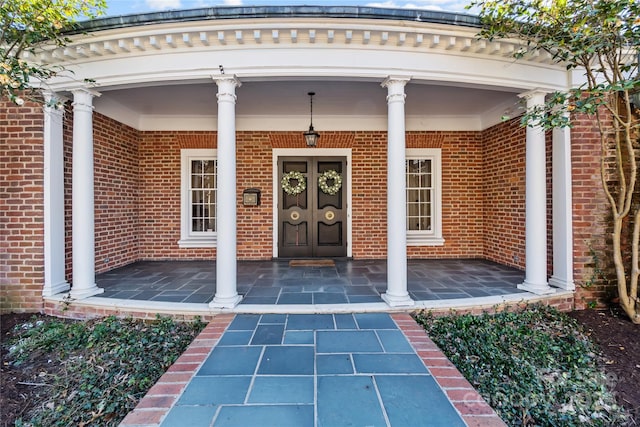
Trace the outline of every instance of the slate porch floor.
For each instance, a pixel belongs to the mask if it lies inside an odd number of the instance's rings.
[[[380,294],[386,290],[386,260],[337,260],[334,267],[290,267],[287,260],[237,262],[238,292],[245,297],[240,304],[331,304],[381,302]],[[215,293],[216,269],[215,261],[142,261],[97,275],[96,280],[98,286],[106,290],[100,297],[137,300],[194,303],[209,303]],[[418,301],[469,298],[522,293],[516,286],[524,281],[524,272],[486,260],[466,259],[462,260],[408,260],[408,291],[412,299]]]
[[[163,420],[161,427],[206,426],[222,427],[237,426],[319,427],[360,426],[414,426],[423,425],[456,427],[466,425],[452,403],[439,386],[389,314],[279,315],[237,315]]]

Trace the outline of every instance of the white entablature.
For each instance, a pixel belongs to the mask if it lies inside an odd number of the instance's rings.
[[[70,88],[86,79],[95,80],[100,87],[146,84],[152,81],[184,81],[205,79],[218,71],[219,65],[244,79],[257,79],[278,77],[335,77],[379,79],[391,73],[408,75],[415,80],[452,82],[523,89],[544,88],[549,90],[564,89],[567,83],[567,71],[553,62],[549,54],[541,54],[515,61],[512,54],[521,47],[517,41],[492,42],[476,39],[477,28],[410,21],[345,18],[279,18],[233,19],[178,22],[122,27],[73,36],[70,44],[63,48],[49,48],[40,53],[38,59],[47,64],[64,66],[74,73],[49,82],[53,90]]]
[[[375,49],[403,50],[420,52],[437,51],[468,56],[483,56],[512,58],[513,53],[522,47],[518,40],[506,41],[490,41],[477,39],[475,28],[456,27],[455,31],[438,24],[407,25],[404,21],[399,25],[382,25],[377,21],[346,23],[326,20],[310,21],[257,19],[222,24],[218,21],[192,22],[168,25],[163,24],[152,27],[132,27],[73,37],[72,42],[64,48],[48,48],[38,56],[43,63],[80,63],[103,56],[151,54],[169,50],[207,50],[214,46],[247,47],[254,45],[298,45],[302,46],[321,45],[343,46],[348,48],[369,46]],[[548,53],[528,57],[527,62],[551,64],[553,60]]]

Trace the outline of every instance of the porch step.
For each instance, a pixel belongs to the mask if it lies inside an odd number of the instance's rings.
[[[335,267],[335,262],[331,259],[299,259],[297,260],[292,260],[288,263],[290,267]]]

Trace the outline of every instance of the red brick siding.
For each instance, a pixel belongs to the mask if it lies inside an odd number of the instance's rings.
[[[609,212],[600,177],[600,139],[598,130],[595,122],[584,116],[574,116],[573,120],[572,137],[572,159],[573,207],[574,271],[576,285],[576,307],[583,308],[592,301],[606,301],[615,289],[600,282],[595,274],[595,266],[594,252],[599,258],[598,268],[605,268],[605,262],[602,254],[606,251],[608,236],[606,219]],[[589,284],[595,278],[595,283]]]
[[[34,103],[26,103],[19,108],[4,98],[0,98],[0,226],[1,231],[0,244],[0,312],[40,311],[43,307],[42,292],[44,277],[44,207],[43,202],[44,168],[43,121],[42,106]]]
[[[271,259],[273,255],[273,218],[272,214],[273,202],[273,186],[272,147],[270,135],[260,132],[238,132],[236,137],[237,173],[237,255],[239,259],[250,260]],[[242,191],[249,188],[257,188],[261,190],[261,204],[257,206],[249,206],[245,207],[242,203]]]
[[[96,247],[96,271],[101,272],[136,261],[139,257],[139,245],[138,241],[139,231],[138,203],[139,193],[139,160],[138,156],[139,132],[132,128],[99,114],[94,114],[95,213]]]
[[[482,139],[480,132],[427,132],[421,134],[429,137],[423,144],[411,143],[412,148],[429,148],[429,141],[437,140],[442,148],[442,228],[445,241],[444,246],[436,246],[408,247],[408,257],[413,258],[479,258],[483,256],[483,229],[482,177],[483,169]],[[416,137],[419,133],[410,133],[407,139],[408,143]]]
[[[175,132],[142,132],[140,150],[140,240],[139,251],[141,259],[215,259],[215,249],[180,249],[176,243],[180,238],[180,148],[214,147],[215,140],[214,134]],[[413,148],[434,146],[435,138],[443,148],[444,216],[443,230],[448,243],[443,247],[411,247],[408,251],[411,258],[440,257],[482,257],[482,205],[479,191],[482,160],[480,133],[470,132],[447,132],[443,133],[425,133],[408,138]],[[298,133],[282,132],[266,134],[262,132],[238,132],[236,136],[237,150],[237,167],[238,259],[270,259],[273,253],[273,240],[272,147],[304,147]],[[352,202],[353,254],[354,258],[384,258],[386,254],[386,132],[324,132],[319,147],[351,147],[353,164]],[[241,204],[242,190],[247,188],[260,188],[262,192],[261,206],[245,207]]]
[[[97,273],[109,270],[135,261],[139,258],[138,251],[138,166],[138,156],[139,132],[132,128],[98,113],[93,115],[94,163],[94,179],[95,197],[94,202],[95,224],[95,268]],[[72,166],[73,144],[73,110],[68,106],[65,112],[64,133],[65,163],[65,198],[66,272],[67,280],[72,284]]]
[[[179,249],[178,242],[181,237],[181,199],[180,187],[181,173],[181,148],[215,148],[215,140],[209,132],[141,132],[139,152],[139,180],[140,185],[139,210],[139,259],[150,260],[191,259],[215,259],[215,248]]]
[[[482,132],[483,144],[483,172],[481,177],[482,185],[484,214],[483,221],[484,247],[484,257],[499,263],[523,269],[525,264],[525,130],[519,126],[519,119],[514,119],[494,126]]]
[[[387,207],[386,198],[387,169],[386,158],[386,132],[356,132],[354,144],[352,151],[352,219],[353,257],[362,259],[386,258],[387,233],[386,212]]]

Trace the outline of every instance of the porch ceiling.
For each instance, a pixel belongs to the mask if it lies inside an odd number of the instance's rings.
[[[290,129],[308,125],[309,107],[308,92],[315,92],[314,103],[314,121],[326,128],[337,121],[330,119],[350,117],[354,119],[366,117],[384,119],[387,113],[386,89],[382,88],[379,81],[297,80],[245,81],[236,91],[237,97],[236,116],[258,120],[276,116],[290,118]],[[198,82],[189,84],[176,83],[153,86],[99,89],[103,95],[95,100],[96,110],[138,128],[145,127],[135,124],[146,119],[166,117],[210,117],[213,123],[217,114],[216,85],[212,82]],[[495,122],[495,118],[518,106],[518,98],[514,92],[503,90],[411,82],[406,87],[406,116],[473,120],[477,122]]]

